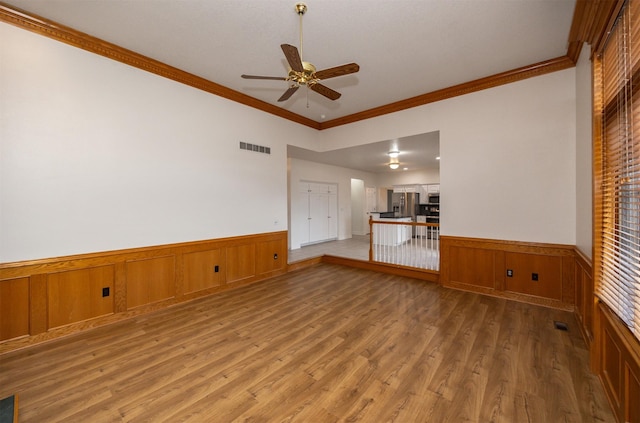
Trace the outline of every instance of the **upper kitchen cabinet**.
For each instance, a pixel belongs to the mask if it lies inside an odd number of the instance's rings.
[[[439,184],[425,184],[423,185],[419,185],[418,191],[420,194],[419,198],[420,204],[429,204],[429,196],[439,195],[440,189]]]
[[[393,188],[393,193],[412,193],[419,192],[420,186],[418,185],[394,185]]]

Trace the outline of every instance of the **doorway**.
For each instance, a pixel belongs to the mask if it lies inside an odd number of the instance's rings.
[[[367,231],[366,232],[364,222],[365,220],[365,185],[363,180],[359,179],[355,179],[351,178],[351,221],[352,235],[366,235]]]

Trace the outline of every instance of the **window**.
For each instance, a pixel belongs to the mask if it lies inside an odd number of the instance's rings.
[[[597,118],[602,126],[595,131],[594,160],[594,170],[597,183],[595,205],[596,253],[595,260],[596,292],[599,298],[609,306],[640,340],[640,7],[639,0],[629,0],[623,8],[605,45],[603,52],[594,59],[594,104]]]

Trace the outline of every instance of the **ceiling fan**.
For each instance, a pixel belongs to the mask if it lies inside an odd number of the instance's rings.
[[[316,92],[332,100],[337,100],[342,94],[320,83],[320,81],[331,78],[359,72],[359,65],[355,63],[351,63],[335,67],[317,71],[315,66],[309,62],[302,61],[301,55],[296,47],[288,44],[282,44],[281,48],[290,67],[287,77],[277,77],[250,75],[241,74],[241,78],[250,79],[281,80],[289,82],[289,87],[278,100],[280,102],[288,100],[300,87],[304,85]],[[300,17],[300,51],[303,52],[302,43],[302,18],[307,10],[306,4],[298,2],[295,6],[295,11]]]

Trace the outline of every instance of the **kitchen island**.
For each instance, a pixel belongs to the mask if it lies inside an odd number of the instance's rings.
[[[377,245],[394,246],[403,244],[410,240],[412,236],[412,225],[395,224],[396,223],[409,222],[413,221],[411,217],[378,218],[373,217],[373,244]],[[393,222],[394,224],[376,224],[376,222],[387,223]]]

